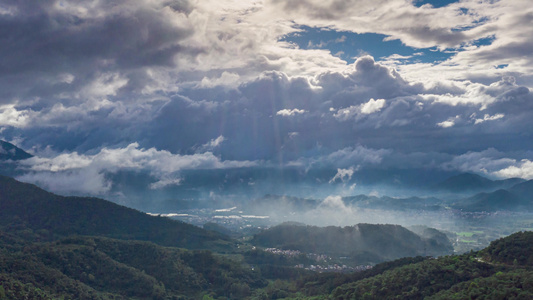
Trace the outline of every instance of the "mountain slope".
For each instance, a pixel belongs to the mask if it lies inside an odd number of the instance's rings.
[[[162,217],[154,217],[130,208],[124,207],[102,199],[78,197],[65,197],[56,195],[43,190],[34,185],[20,182],[8,177],[0,176],[0,227],[4,227],[4,230],[30,229],[40,234],[39,239],[51,239],[71,235],[80,235],[103,236],[121,239],[132,239],[149,241],[166,246],[184,247],[194,249],[198,248],[227,247],[231,245],[230,239],[223,235],[196,227],[192,225]]]
[[[402,257],[422,255],[441,255],[453,253],[453,248],[450,242],[444,243],[431,239],[425,239],[399,225],[360,224],[343,228],[331,226],[327,227],[305,226],[289,224],[282,224],[264,231],[254,236],[252,243],[259,246],[295,250],[304,252],[349,257],[360,264],[377,262],[395,259]]]
[[[434,197],[422,198],[418,197],[400,198],[394,198],[386,196],[379,197],[364,195],[359,195],[355,196],[343,197],[343,200],[346,205],[350,205],[361,208],[378,209],[384,210],[399,211],[419,210],[434,211],[445,209],[442,205],[443,201]]]
[[[10,143],[0,140],[0,161],[4,161],[11,160],[15,161],[20,160],[26,159],[32,157],[32,155]]]
[[[347,275],[327,274],[315,275],[298,281],[298,292],[310,298],[314,296],[318,299],[533,299],[533,272],[531,268],[533,264],[533,232],[519,232],[509,236],[492,242],[490,246],[478,253],[472,253],[455,256],[445,256],[434,259],[417,259],[408,258],[380,264],[367,271]]]
[[[160,299],[201,299],[202,295],[210,294],[231,299],[241,299],[249,294],[250,289],[264,286],[264,281],[248,268],[244,268],[238,263],[215,255],[208,251],[198,250],[193,251],[159,246],[149,242],[127,241],[96,237],[75,237],[48,243],[36,243],[12,248],[8,251],[1,249],[7,245],[0,243],[0,299]]]
[[[525,200],[529,200],[529,202],[533,202],[533,180],[529,180],[515,185],[507,190],[519,196]]]
[[[514,211],[527,210],[530,208],[527,202],[520,197],[509,191],[501,189],[494,192],[488,193],[480,193],[461,201],[452,207],[466,211],[484,211],[488,212],[501,211]]]
[[[476,174],[470,173],[464,173],[451,177],[437,184],[432,186],[433,190],[453,192],[456,193],[478,191],[487,191],[485,192],[493,191],[499,189],[504,189],[509,188],[524,181],[523,179],[517,178],[513,178],[502,180],[491,180]]]

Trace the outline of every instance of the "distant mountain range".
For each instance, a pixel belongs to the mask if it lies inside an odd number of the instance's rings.
[[[419,197],[395,198],[384,196],[380,197],[365,195],[352,196],[342,198],[346,205],[352,205],[361,208],[401,211],[414,210],[434,211],[443,210],[449,207],[463,211],[472,212],[519,211],[533,211],[533,180],[525,181],[524,179],[514,178],[503,180],[491,180],[475,174],[466,173],[451,177],[440,183],[431,187],[433,191],[457,193],[457,196],[446,200],[435,197]],[[473,196],[461,197],[461,195],[470,194],[477,191]]]
[[[464,192],[487,191],[499,189],[504,189],[509,188],[517,184],[524,182],[525,180],[518,178],[513,178],[502,180],[491,180],[476,174],[468,173],[464,173],[451,177],[445,180],[430,187],[432,190],[441,191],[453,192],[458,193]]]
[[[358,196],[343,197],[343,200],[346,205],[351,205],[360,208],[401,211],[416,210],[434,211],[443,210],[443,200],[433,197],[421,198],[423,197],[394,198],[386,196],[381,197],[364,195],[356,195]]]
[[[451,207],[465,211],[485,211],[489,212],[500,211],[533,211],[533,180],[523,182],[519,183],[507,189],[500,189],[493,192],[485,192],[479,193],[471,197],[466,198],[453,204]]]
[[[518,178],[503,180],[491,180],[475,174],[465,173],[450,178],[431,188],[440,192],[446,191],[452,193],[453,197],[446,195],[446,199],[433,196],[427,197],[407,197],[403,198],[384,196],[360,195],[343,197],[342,200],[346,206],[368,209],[391,211],[408,211],[412,210],[429,211],[441,211],[451,208],[469,212],[520,211],[533,211],[533,180],[526,181]],[[272,211],[277,208],[293,212],[303,212],[318,208],[323,203],[319,200],[285,196],[268,195],[243,204],[244,208],[255,213]]]

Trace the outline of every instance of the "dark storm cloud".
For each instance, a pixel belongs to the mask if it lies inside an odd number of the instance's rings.
[[[53,96],[65,91],[76,91],[81,85],[105,72],[118,72],[129,74],[142,67],[175,66],[174,58],[177,53],[192,53],[198,50],[182,46],[178,43],[192,33],[186,22],[186,14],[189,9],[187,4],[182,1],[162,3],[141,3],[125,1],[100,1],[95,3],[66,1],[4,1],[4,5],[9,7],[10,14],[0,14],[0,83],[3,102],[9,102],[13,98]],[[134,82],[142,85],[144,82]]]

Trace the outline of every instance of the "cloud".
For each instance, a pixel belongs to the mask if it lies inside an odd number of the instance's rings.
[[[224,142],[225,139],[222,135],[218,137],[217,138],[212,140],[208,143],[204,145],[204,147],[215,148],[219,146],[222,142]]]
[[[0,61],[3,67],[0,73],[0,81],[2,100],[10,102],[17,98],[46,97],[57,96],[63,93],[74,93],[81,88],[96,93],[115,94],[117,90],[134,84],[142,86],[150,83],[134,79],[147,68],[171,67],[176,65],[175,55],[195,55],[199,50],[183,42],[193,33],[192,25],[188,15],[190,8],[186,1],[173,1],[169,2],[153,1],[130,2],[126,1],[68,2],[42,1],[38,3],[24,0],[10,3],[9,8],[12,14],[0,14],[0,23],[3,30],[0,34],[3,46],[0,50]],[[21,39],[22,35],[28,39]]]
[[[276,115],[285,116],[285,117],[298,115],[299,114],[303,114],[307,112],[305,110],[297,109],[284,109],[277,112]]]
[[[32,115],[35,115],[35,112],[28,110],[18,110],[15,105],[11,104],[7,104],[9,105],[4,105],[0,106],[0,126],[10,126],[19,128],[23,128],[27,126],[31,121]]]
[[[328,182],[331,183],[332,183],[339,179],[339,181],[340,179],[343,183],[347,177],[347,181],[351,180],[351,179],[353,175],[356,170],[352,167],[348,169],[344,169],[338,168],[337,171],[336,175]]]
[[[444,128],[449,128],[454,126],[457,119],[459,119],[459,116],[455,116],[457,117],[446,119],[448,120],[438,123],[437,122],[437,126]]]
[[[150,184],[150,189],[158,189],[169,186],[170,185],[180,185],[182,181],[182,179],[180,178],[164,178],[156,182]]]
[[[94,155],[71,153],[65,153],[50,157],[43,157],[35,156],[21,162],[28,173],[20,177],[21,180],[42,185],[54,192],[65,193],[75,192],[93,194],[104,194],[110,190],[112,183],[106,176],[119,171],[144,171],[158,180],[149,187],[156,189],[169,185],[180,183],[179,172],[184,170],[236,168],[256,166],[256,162],[246,161],[224,161],[210,152],[199,153],[190,155],[173,154],[167,151],[153,148],[146,149],[142,148],[137,143],[133,143],[124,148],[104,148]]]
[[[499,151],[493,148],[490,148],[485,150],[477,152],[475,151],[471,151],[455,156],[449,161],[442,164],[442,168],[449,170],[458,170],[464,172],[471,172],[492,175],[496,175],[498,171],[505,169],[515,164],[516,160],[513,158],[506,157],[505,153]]]
[[[181,170],[254,166],[259,161],[270,166],[305,166],[349,170],[352,166],[377,167],[396,164],[406,168],[428,164],[435,167],[495,174],[531,157],[525,151],[532,148],[533,108],[531,42],[531,7],[519,1],[461,1],[437,8],[426,5],[419,8],[404,0],[356,1],[280,0],[252,1],[124,1],[68,2],[23,0],[7,2],[0,7],[0,133],[3,139],[20,141],[19,146],[40,153],[27,167],[34,182],[41,181],[65,192],[71,185],[54,184],[54,176],[87,182],[85,191],[110,191],[108,174],[122,170],[140,170],[153,176],[152,188],[157,189],[183,184]],[[369,55],[361,55],[351,64],[331,54],[349,45],[351,33],[372,33],[420,50],[413,54],[403,52],[376,59]],[[284,39],[288,35],[302,33],[309,27],[327,29],[331,36],[323,43],[338,49],[304,49]]]
[[[533,179],[533,161],[528,159],[524,159],[514,165],[510,166],[501,170],[494,172],[494,175],[504,178],[521,178],[529,180]]]
[[[354,148],[350,147],[339,150],[332,153],[327,156],[325,160],[335,165],[343,166],[356,165],[363,163],[375,164],[379,164],[382,160],[384,156],[390,154],[392,150],[382,149],[372,149],[362,146],[358,146]]]
[[[334,117],[342,121],[345,121],[362,115],[366,115],[378,112],[385,106],[385,100],[383,99],[374,100],[372,97],[368,102],[362,104],[357,106],[351,106],[347,108],[339,109],[334,115]]]
[[[500,119],[505,117],[505,115],[503,114],[496,114],[492,116],[488,115],[490,114],[485,114],[483,118],[479,119],[475,119],[475,124],[479,124],[484,122],[487,121],[492,121]]]
[[[385,100],[383,99],[373,100],[375,99],[371,99],[366,103],[362,104],[360,108],[362,114],[371,114],[377,112],[379,112],[385,105]]]

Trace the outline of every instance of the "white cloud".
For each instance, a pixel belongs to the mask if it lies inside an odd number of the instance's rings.
[[[457,120],[461,117],[459,116],[455,116],[455,117],[447,119],[448,120],[438,123],[437,122],[437,126],[444,128],[449,128],[454,126],[456,121]]]
[[[339,109],[334,115],[334,117],[342,121],[345,121],[350,119],[356,116],[360,111],[360,107],[358,106],[350,106],[350,107]]]
[[[444,128],[449,128],[454,126],[455,125],[455,121],[453,119],[449,119],[446,121],[442,121],[444,122],[437,123],[438,126]]]
[[[508,167],[495,172],[493,174],[499,177],[506,178],[521,178],[529,180],[533,179],[533,161],[526,159],[524,159],[514,165]]]
[[[275,114],[278,115],[287,117],[292,116],[293,116],[306,113],[306,111],[301,109],[282,109]]]
[[[37,113],[31,110],[25,109],[17,109],[15,105],[11,104],[7,104],[9,105],[4,105],[0,106],[0,126],[10,126],[20,128],[24,128],[31,122],[33,115],[34,117]]]
[[[443,164],[442,167],[447,170],[458,170],[464,172],[469,172],[491,174],[495,174],[500,170],[505,169],[516,164],[516,159],[506,157],[505,153],[500,152],[493,148],[490,148],[486,150],[478,152],[472,151],[459,155],[455,156],[449,161]]]
[[[483,118],[481,118],[475,119],[475,124],[479,124],[484,122],[487,121],[491,121],[500,119],[505,117],[505,115],[503,114],[496,114],[492,116],[488,115],[490,114],[485,114]]]
[[[238,74],[225,71],[217,78],[212,78],[204,77],[201,81],[199,85],[199,87],[204,88],[212,88],[218,86],[231,87],[233,88],[238,86],[240,80],[240,76]]]
[[[345,121],[361,115],[367,115],[375,113],[380,111],[385,106],[386,102],[384,99],[380,99],[374,100],[372,97],[369,101],[360,105],[339,109],[333,116],[339,120]]]
[[[20,181],[34,183],[50,191],[63,194],[103,195],[110,190],[112,185],[110,181],[105,178],[105,174],[97,168],[91,167],[83,167],[85,168],[71,169],[59,172],[29,172],[16,178]]]
[[[344,169],[338,168],[337,171],[336,175],[328,182],[331,183],[332,183],[336,181],[337,180],[341,180],[343,183],[345,180],[350,181],[356,169],[352,167],[348,168],[350,169]]]
[[[222,135],[214,139],[213,139],[209,142],[207,144],[203,145],[203,147],[210,148],[215,148],[217,147],[225,141],[224,135],[223,137]]]
[[[365,103],[360,106],[360,110],[362,114],[371,114],[377,112],[379,112],[385,105],[385,101],[384,99],[380,99],[374,100],[375,99],[371,99],[366,103]]]
[[[180,180],[178,175],[180,171],[194,169],[214,169],[248,167],[255,166],[256,162],[246,161],[224,161],[210,152],[187,155],[173,154],[164,150],[148,149],[140,148],[137,143],[133,143],[124,148],[103,148],[98,153],[93,155],[79,154],[75,152],[61,154],[48,158],[36,156],[20,162],[31,172],[21,177],[22,180],[42,184],[54,191],[62,193],[76,191],[94,194],[102,194],[110,190],[110,184],[105,178],[105,173],[112,173],[122,170],[146,171],[159,180],[150,186],[155,189],[174,184],[179,184]],[[66,177],[68,184],[61,183]],[[87,181],[88,176],[92,176],[95,178]]]

